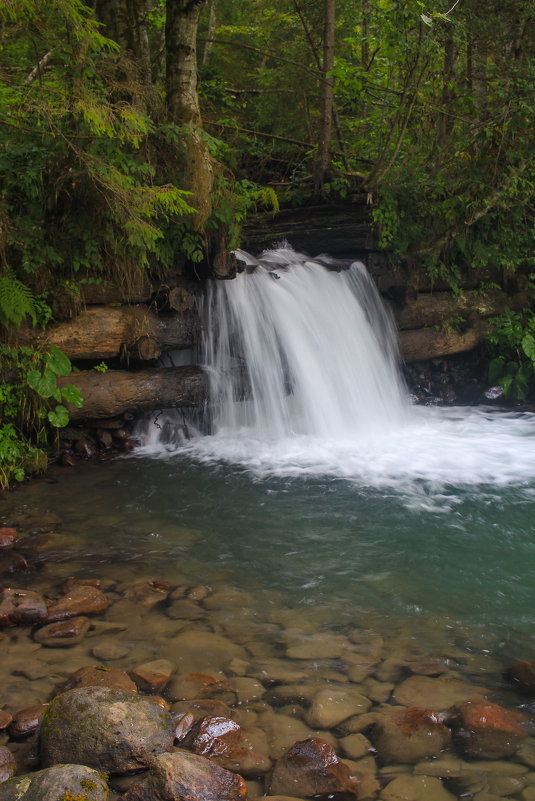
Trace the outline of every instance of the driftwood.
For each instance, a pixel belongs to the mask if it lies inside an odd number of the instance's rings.
[[[406,362],[422,361],[471,350],[483,341],[497,327],[490,321],[482,321],[462,333],[452,330],[433,328],[424,328],[399,331],[399,347],[402,360]]]
[[[23,344],[36,344],[36,339],[43,345],[52,344],[58,347],[72,360],[94,360],[112,358],[124,355],[129,351],[139,358],[157,358],[163,350],[187,348],[192,347],[199,339],[200,322],[195,312],[189,309],[179,314],[159,316],[142,306],[130,306],[118,307],[96,306],[85,309],[73,320],[54,325],[38,336],[27,330]],[[153,342],[150,348],[148,342]]]
[[[202,405],[208,398],[208,376],[202,368],[194,366],[185,366],[136,371],[109,370],[105,374],[94,370],[80,372],[59,380],[61,384],[73,383],[80,389],[84,399],[83,408],[68,407],[72,419],[110,418],[132,411],[177,407],[196,407]]]
[[[500,314],[506,307],[513,308],[522,308],[527,305],[527,297],[522,293],[510,296],[499,290],[492,290],[487,292],[467,291],[460,295],[455,295],[446,292],[424,293],[418,295],[415,300],[410,301],[401,309],[393,307],[394,316],[400,330],[423,328],[438,325],[453,324],[460,322],[459,318],[466,319],[477,317],[484,318]]]

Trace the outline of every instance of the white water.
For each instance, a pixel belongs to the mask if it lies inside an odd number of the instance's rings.
[[[311,260],[286,248],[265,253],[259,261],[239,251],[238,255],[252,270],[241,273],[235,280],[213,282],[208,298],[206,360],[212,375],[213,434],[182,442],[180,450],[204,461],[236,463],[260,476],[328,476],[353,480],[360,485],[397,490],[410,497],[410,502],[435,510],[450,508],[454,500],[449,487],[523,484],[529,494],[535,474],[535,415],[528,413],[505,413],[487,408],[434,408],[410,406],[397,366],[395,331],[363,266],[357,263],[342,272],[328,270],[319,260]],[[161,445],[148,438],[143,452],[161,452]],[[248,374],[247,400],[243,400],[243,372]]]

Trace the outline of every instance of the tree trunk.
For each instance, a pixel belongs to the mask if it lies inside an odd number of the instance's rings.
[[[422,328],[413,330],[401,331],[399,335],[399,346],[401,358],[406,362],[410,362],[426,360],[471,350],[483,341],[491,333],[496,329],[496,325],[489,321],[483,321],[462,333],[432,328]]]
[[[424,293],[419,295],[415,300],[410,302],[402,309],[394,309],[394,314],[398,327],[403,330],[420,328],[458,321],[467,318],[478,316],[482,318],[498,315],[507,307],[512,308],[524,308],[527,302],[527,297],[524,293],[512,296],[498,290],[494,290],[483,294],[476,291],[469,291],[457,296],[447,292]]]
[[[206,0],[166,0],[166,13],[165,39],[166,47],[166,95],[169,120],[186,129],[183,135],[180,155],[181,161],[180,167],[183,175],[184,188],[193,193],[188,202],[196,209],[195,222],[197,229],[201,229],[211,213],[211,194],[213,183],[213,171],[211,158],[201,130],[202,124],[197,88],[197,67],[196,44],[197,31],[200,12]]]
[[[94,360],[115,358],[127,355],[129,351],[143,358],[142,353],[155,353],[156,347],[149,348],[146,342],[146,337],[156,341],[162,350],[190,348],[200,340],[200,322],[195,312],[188,310],[178,315],[158,316],[151,312],[145,307],[104,307],[94,306],[83,311],[71,321],[57,324],[50,327],[44,334],[36,335],[28,329],[21,336],[21,344],[29,344],[54,345],[62,350],[71,360]],[[135,346],[140,339],[146,344],[140,349]]]
[[[322,190],[326,175],[330,166],[330,147],[332,135],[333,101],[334,97],[333,84],[333,79],[329,74],[334,66],[335,36],[335,0],[325,0],[324,45],[324,53],[322,69],[321,100],[321,115],[317,188]]]
[[[92,370],[78,373],[58,380],[59,384],[75,384],[83,394],[84,404],[80,409],[69,406],[69,414],[72,419],[110,418],[127,412],[160,408],[183,407],[197,407],[203,405],[208,397],[208,376],[200,367],[174,367],[131,372],[116,370],[100,373]]]
[[[207,37],[205,44],[202,62],[203,66],[208,66],[210,55],[213,45],[213,39],[215,34],[217,21],[217,4],[216,0],[211,0],[210,4]]]

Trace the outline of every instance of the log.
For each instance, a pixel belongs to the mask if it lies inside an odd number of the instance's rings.
[[[158,316],[144,306],[128,306],[118,307],[96,306],[85,309],[73,320],[52,325],[46,332],[37,335],[28,328],[20,344],[39,344],[44,346],[52,344],[59,348],[72,360],[90,359],[94,360],[114,358],[122,355],[128,350],[134,347],[141,338],[151,338],[157,341],[163,350],[190,348],[200,339],[200,322],[196,313],[190,309],[178,314]],[[153,358],[154,348],[149,353],[149,358]]]
[[[80,409],[68,405],[71,419],[85,419],[109,418],[132,411],[177,407],[195,407],[204,404],[208,397],[208,376],[202,368],[195,366],[185,366],[135,371],[109,370],[105,373],[92,370],[80,372],[58,380],[61,385],[72,383],[78,387],[84,397],[84,405]]]
[[[455,321],[461,318],[477,316],[483,318],[498,315],[507,307],[515,309],[526,307],[528,301],[527,296],[521,293],[511,296],[499,290],[491,290],[484,293],[473,291],[467,291],[460,295],[454,295],[450,292],[423,293],[419,295],[400,309],[393,306],[393,313],[400,330],[423,328]]]
[[[498,327],[492,321],[483,321],[463,332],[433,328],[424,328],[399,331],[399,347],[402,360],[406,362],[421,361],[467,351],[473,349]]]

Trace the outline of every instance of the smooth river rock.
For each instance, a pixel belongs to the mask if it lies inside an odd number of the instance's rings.
[[[330,795],[336,798],[338,794],[344,794],[344,798],[358,798],[358,779],[351,775],[349,767],[339,760],[333,748],[326,741],[319,738],[310,739],[296,743],[276,762],[266,791],[272,795],[290,795],[298,791],[302,797]]]
[[[67,620],[51,623],[44,626],[34,632],[33,637],[36,641],[43,646],[52,648],[57,647],[66,648],[75,646],[83,640],[89,630],[91,624],[89,618],[82,616],[77,616]]]
[[[80,584],[75,586],[65,595],[50,605],[48,611],[48,618],[50,622],[54,622],[82,615],[89,615],[101,613],[107,609],[110,604],[110,602],[101,590],[96,587],[89,585]]]
[[[435,678],[424,676],[414,675],[398,685],[394,693],[394,700],[399,704],[410,707],[422,707],[437,712],[448,709],[471,698],[484,696],[487,691],[484,687],[473,685],[459,679],[441,677]]]
[[[512,756],[528,735],[529,719],[524,715],[488,701],[468,701],[459,707],[450,723],[456,734],[456,741],[464,752],[470,757],[494,760]]]
[[[121,801],[194,801],[244,801],[247,797],[247,790],[245,782],[241,776],[224,769],[204,757],[179,750],[171,754],[162,754],[153,760],[148,774],[121,797]]]
[[[0,801],[109,801],[109,788],[104,778],[99,772],[88,767],[76,764],[62,764],[30,774],[14,778],[0,784]]]
[[[59,763],[75,763],[114,773],[122,773],[148,766],[156,755],[173,750],[174,730],[172,716],[160,706],[149,699],[116,690],[97,687],[86,687],[68,691],[56,696],[50,704],[41,722],[40,735],[40,745],[42,764],[48,766]]]
[[[0,592],[0,626],[27,625],[32,625],[47,620],[48,612],[44,598],[41,594],[30,590],[6,588]]]
[[[313,728],[328,729],[335,727],[343,721],[352,716],[366,713],[372,705],[368,698],[354,690],[342,688],[341,689],[327,687],[318,691],[314,696],[310,707],[305,716],[306,723]]]
[[[418,707],[411,707],[406,709],[395,709],[391,713],[381,716],[372,731],[372,740],[376,748],[378,757],[385,763],[415,763],[426,757],[435,756],[449,746],[451,739],[451,733],[434,712]]]

